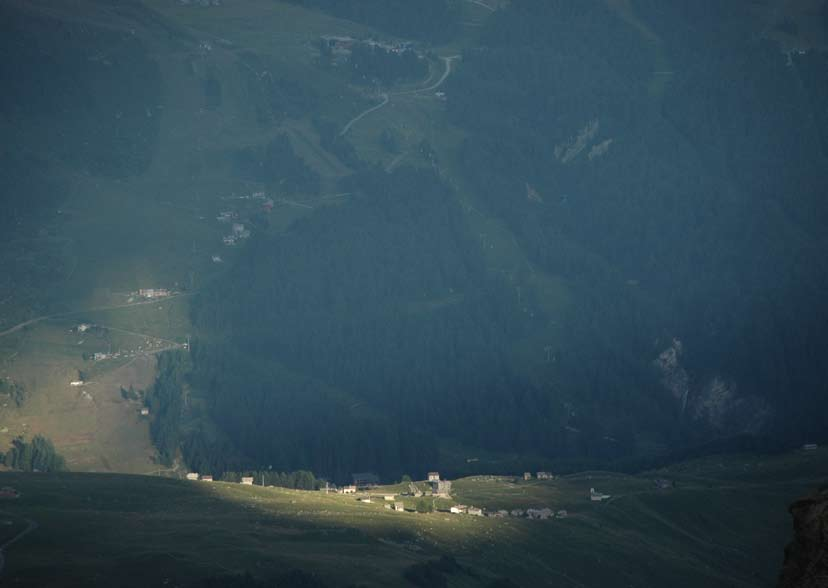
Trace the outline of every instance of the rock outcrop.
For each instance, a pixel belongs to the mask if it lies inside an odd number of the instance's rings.
[[[778,584],[779,588],[825,588],[828,584],[828,486],[812,496],[795,501],[789,508],[793,521],[795,537],[785,550],[785,560],[782,573]]]

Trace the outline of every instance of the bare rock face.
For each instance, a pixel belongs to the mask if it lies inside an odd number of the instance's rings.
[[[683,342],[674,338],[669,347],[663,350],[654,363],[661,376],[661,384],[677,403],[682,416],[713,433],[725,435],[731,435],[744,433],[759,434],[771,416],[771,408],[765,401],[755,396],[740,392],[736,382],[717,376],[710,378],[706,383],[700,382],[684,368],[682,361],[684,350]]]
[[[685,408],[689,391],[689,377],[686,371],[681,364],[681,358],[683,351],[683,345],[681,341],[677,339],[673,339],[671,345],[660,354],[655,363],[660,372],[662,377],[661,381],[666,390],[670,392],[674,398],[681,406],[683,413]]]
[[[796,501],[788,508],[793,517],[795,539],[785,548],[785,560],[782,573],[778,584],[779,588],[825,588],[828,584],[828,488],[824,488],[818,493]]]

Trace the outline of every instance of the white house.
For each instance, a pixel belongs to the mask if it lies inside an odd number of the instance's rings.
[[[351,485],[347,486],[342,487],[342,493],[345,494],[355,494],[357,489],[355,485]]]
[[[607,495],[596,491],[594,488],[590,488],[590,500],[594,502],[600,502],[607,499],[611,498],[611,495]]]
[[[199,474],[195,472],[191,472],[186,474],[186,479],[189,480],[194,481],[199,479]]]
[[[139,289],[139,296],[151,299],[166,297],[170,295],[169,289],[158,288],[150,288],[146,289]]]
[[[802,448],[803,450],[808,451],[812,451],[817,449],[819,445],[810,443],[808,444],[804,444]]]
[[[144,407],[140,409],[140,412],[141,416],[149,416],[150,410],[149,412],[149,408],[145,407]]]
[[[428,481],[431,482],[436,482],[440,481],[440,477],[438,472],[429,472],[428,475]]]
[[[209,482],[213,482],[213,476],[211,475],[204,475],[200,476],[200,478],[201,481]]]
[[[75,380],[77,381],[71,381],[69,386],[76,387],[85,385],[83,380]]]
[[[246,485],[253,485],[254,479],[253,477],[242,477],[241,480],[241,484]]]

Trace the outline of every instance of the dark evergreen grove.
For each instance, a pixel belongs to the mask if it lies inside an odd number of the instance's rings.
[[[23,437],[16,438],[12,443],[12,447],[5,454],[3,462],[6,466],[14,470],[42,472],[53,472],[66,470],[65,460],[56,451],[52,441],[40,435],[36,435],[28,443]]]

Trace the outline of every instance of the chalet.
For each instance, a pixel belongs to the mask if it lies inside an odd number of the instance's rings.
[[[527,518],[538,520],[545,520],[553,518],[554,514],[552,510],[548,508],[544,508],[540,509],[527,509],[526,514]]]
[[[384,495],[383,499],[386,501],[394,501],[395,498],[394,495]]]
[[[611,498],[611,495],[607,495],[596,491],[594,488],[590,488],[590,500],[594,502],[601,502],[604,500]]]
[[[429,472],[427,476],[428,483],[429,482],[435,482],[440,481],[440,477],[438,472]]]
[[[241,477],[241,484],[246,485],[253,485],[254,479],[252,476]]]
[[[82,380],[75,380],[77,381],[72,381],[70,382],[70,386],[75,387],[83,386],[85,382]]]
[[[352,474],[353,485],[360,490],[368,489],[377,486],[379,483],[379,479],[376,474],[368,472],[361,472]]]
[[[201,481],[209,482],[213,482],[213,476],[211,475],[204,475],[200,476],[200,478]]]
[[[393,505],[393,510],[399,512],[403,512],[404,510],[404,503],[402,502],[395,502]]]
[[[170,296],[170,291],[166,289],[160,289],[150,288],[148,289],[139,289],[139,296],[150,299],[162,298]]]
[[[95,352],[93,356],[93,360],[96,361],[101,361],[105,360],[109,358],[109,354],[108,353],[100,352]]]
[[[467,511],[469,515],[474,516],[483,516],[483,512],[481,508],[475,507],[469,507]]]
[[[803,450],[808,451],[812,451],[818,449],[818,445],[816,444],[808,443],[810,444],[804,444],[802,447]]]
[[[551,480],[555,479],[555,477],[552,473],[543,471],[538,471],[540,472],[537,472],[536,476],[538,480]]]
[[[532,475],[531,472],[524,472],[523,477],[524,480],[528,480],[527,481],[532,479]]]
[[[466,514],[468,511],[468,507],[464,505],[455,505],[450,507],[450,512],[454,514]]]
[[[78,325],[76,329],[78,333],[83,333],[90,329],[92,325],[84,323],[82,323]]]
[[[522,509],[514,509],[510,511],[510,515],[513,517],[519,518],[524,516],[526,512]]]
[[[657,478],[659,479],[654,480],[654,483],[657,489],[667,489],[672,488],[674,484],[669,480],[661,478]]]
[[[432,483],[432,494],[436,496],[443,497],[449,497],[451,492],[452,482],[447,480],[438,480],[433,482]]]
[[[186,474],[186,479],[188,480],[195,481],[199,479],[199,474],[195,472],[191,472]]]
[[[149,416],[150,413],[149,408],[145,407],[144,407],[140,409],[140,415],[143,416]]]
[[[358,488],[354,485],[348,485],[350,486],[346,486],[342,487],[341,492],[344,494],[355,494]]]

